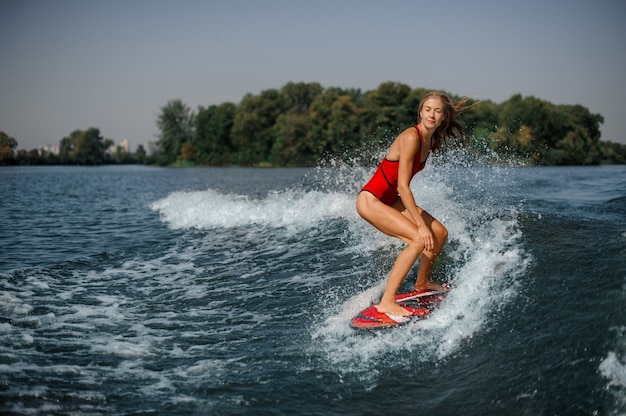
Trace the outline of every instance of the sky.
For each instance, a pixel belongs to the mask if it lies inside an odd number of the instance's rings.
[[[623,0],[486,0],[408,1],[392,0],[222,0],[171,0],[0,0],[0,129],[18,141],[18,149],[32,149],[44,145],[58,145],[61,139],[77,129],[99,128],[102,136],[117,142],[128,139],[132,150],[158,140],[157,116],[169,100],[179,99],[193,109],[228,102],[239,103],[245,94],[282,87],[289,82],[318,82],[324,87],[358,88],[367,92],[388,81],[403,83],[413,88],[440,89],[452,94],[501,103],[518,93],[543,99],[555,104],[579,104],[604,117],[601,140],[626,143],[626,134],[620,123],[626,119],[626,4]]]

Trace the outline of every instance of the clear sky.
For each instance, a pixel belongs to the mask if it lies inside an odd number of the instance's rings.
[[[283,86],[289,82],[318,82],[324,87],[374,89],[384,81],[402,82],[413,88],[441,89],[451,93],[501,103],[514,94],[531,95],[558,104],[580,104],[606,118],[601,128],[603,140],[626,143],[626,134],[621,124],[626,118],[626,1],[620,0],[450,0],[444,1],[396,0],[225,0],[221,1],[155,0],[0,0],[0,128],[18,141],[20,149],[31,149],[43,145],[56,145],[74,130],[98,127],[105,138],[130,140],[131,150],[157,139],[156,117],[168,100],[179,99],[192,108],[228,102],[239,103],[245,94]]]

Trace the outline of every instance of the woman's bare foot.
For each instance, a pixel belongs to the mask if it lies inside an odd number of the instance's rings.
[[[408,310],[406,309],[394,302],[390,304],[385,304],[381,303],[375,306],[379,312],[395,316],[410,316],[413,314]]]
[[[449,284],[439,284],[434,282],[430,280],[429,280],[424,284],[420,284],[416,283],[415,288],[416,291],[432,290],[441,291],[448,291],[451,289]]]

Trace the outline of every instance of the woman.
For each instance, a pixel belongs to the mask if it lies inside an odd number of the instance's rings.
[[[412,177],[424,167],[430,151],[439,149],[443,140],[447,137],[454,137],[454,129],[461,134],[461,126],[454,120],[466,107],[467,98],[455,103],[444,93],[434,91],[425,95],[418,106],[418,124],[405,130],[395,139],[371,180],[364,186],[357,199],[356,206],[359,215],[383,233],[402,239],[408,244],[398,256],[391,271],[385,290],[380,302],[376,307],[379,311],[399,320],[412,313],[395,302],[395,296],[401,284],[415,262],[422,254],[415,290],[443,290],[447,288],[430,280],[429,276],[436,259],[446,241],[448,234],[447,229],[427,212],[417,205],[409,185]]]

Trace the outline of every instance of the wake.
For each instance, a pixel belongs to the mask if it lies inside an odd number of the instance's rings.
[[[350,320],[361,310],[380,299],[393,260],[402,247],[402,242],[382,235],[362,220],[351,228],[357,235],[362,257],[371,258],[370,265],[379,276],[374,285],[364,290],[355,284],[355,293],[339,305],[324,304],[320,307],[333,311],[329,317],[317,323],[311,330],[313,353],[335,371],[342,373],[356,373],[361,378],[369,378],[374,384],[378,373],[388,366],[414,365],[416,361],[424,363],[443,360],[458,352],[467,341],[487,330],[499,311],[515,299],[531,263],[531,258],[524,248],[524,237],[520,229],[518,218],[524,202],[510,197],[510,190],[514,180],[514,167],[485,167],[473,155],[462,153],[432,158],[428,167],[413,179],[411,186],[418,204],[432,214],[448,228],[449,239],[433,272],[435,280],[451,282],[453,289],[439,307],[425,319],[386,331],[380,331],[369,337],[350,328]],[[406,279],[412,285],[415,275],[413,270]],[[388,257],[381,261],[380,255]]]

